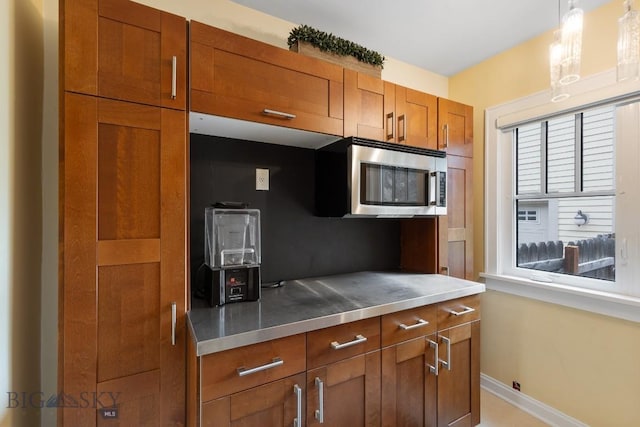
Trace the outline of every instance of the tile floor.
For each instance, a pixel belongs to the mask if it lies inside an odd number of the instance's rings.
[[[489,392],[481,388],[481,424],[477,427],[543,427],[549,425],[536,418]]]

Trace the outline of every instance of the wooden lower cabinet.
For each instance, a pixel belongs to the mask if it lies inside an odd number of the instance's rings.
[[[437,400],[438,426],[452,426],[459,427],[474,426],[480,423],[480,324],[478,320],[438,332],[440,343],[439,349],[440,359],[446,361],[447,365],[443,366],[439,369]],[[447,351],[447,340],[451,348]]]
[[[407,427],[474,426],[480,423],[480,300],[478,295],[465,297],[363,320],[198,357],[190,346],[188,367],[189,395],[193,401],[189,425],[231,427],[255,426],[268,427],[292,426],[365,427]],[[280,359],[284,363],[241,377],[238,373],[245,368],[253,368]]]
[[[256,426],[275,427],[301,427],[305,425],[304,416],[305,375],[302,373],[297,375],[289,377],[228,396],[223,397],[203,404],[202,409],[202,426],[211,427],[252,427]]]
[[[430,367],[435,367],[435,346],[431,347],[430,342],[435,343],[436,337],[435,334],[426,337],[422,337],[401,343],[382,349],[382,427],[391,427],[436,426],[437,377],[430,371]]]
[[[307,426],[364,426],[371,427],[380,425],[380,361],[380,350],[333,363],[307,372]]]

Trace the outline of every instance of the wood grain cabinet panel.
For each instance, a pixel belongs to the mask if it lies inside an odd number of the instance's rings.
[[[384,111],[385,93],[383,80],[352,70],[344,69],[344,136],[354,136],[382,141],[387,141],[386,127],[393,125],[385,119]]]
[[[380,317],[376,317],[348,323],[307,333],[307,370],[325,365],[357,355],[376,350],[380,348]]]
[[[438,377],[438,427],[453,427],[474,426],[480,423],[480,321],[478,320],[438,332],[440,340],[440,359],[445,360],[449,363],[449,368],[441,368]],[[442,337],[447,338],[450,342],[450,351],[447,355],[447,348]]]
[[[433,149],[437,149],[437,119],[438,115],[437,106],[437,99],[435,96],[400,86],[396,86],[395,95],[395,100],[396,142],[417,147]]]
[[[307,426],[352,426],[371,427],[380,425],[380,376],[381,368],[380,349],[376,351],[336,362],[307,372]]]
[[[469,157],[473,157],[473,107],[443,98],[438,98],[438,128],[440,133],[438,137],[438,145],[439,149],[444,150],[450,155]]]
[[[447,257],[449,274],[455,277],[472,280],[474,272],[473,257],[473,158],[448,155],[447,160],[448,169],[447,178],[447,235]]]
[[[61,241],[63,265],[60,278],[62,293],[60,312],[61,320],[61,355],[60,388],[70,394],[119,387],[108,391],[126,393],[145,373],[154,372],[160,385],[148,378],[140,384],[150,384],[119,411],[119,425],[140,425],[142,406],[153,403],[156,413],[152,425],[183,425],[185,408],[185,297],[186,115],[180,111],[76,94],[66,92],[64,99],[64,135],[61,142]],[[96,425],[97,418],[81,408],[64,407],[61,411],[61,425]],[[172,339],[172,304],[176,310],[175,343]]]
[[[336,135],[343,135],[343,67],[292,52],[197,22],[191,22],[190,41],[192,54],[191,59],[191,111],[232,118]]]
[[[186,109],[186,86],[187,65],[186,22],[184,18],[127,0],[67,0],[62,2],[62,38],[65,48],[60,51],[65,90],[92,95],[182,110]]]
[[[437,329],[437,305],[427,305],[420,307],[401,311],[384,315],[381,319],[382,339],[382,347],[385,347],[415,338],[435,333]]]
[[[295,374],[305,371],[305,334],[300,334],[224,351],[201,357],[201,398],[204,402],[254,387]],[[245,376],[240,376],[239,370],[270,366],[270,367]],[[277,360],[282,363],[273,365]]]
[[[437,394],[437,378],[434,373],[430,372],[430,366],[435,366],[436,360],[435,350],[430,347],[429,342],[437,340],[434,333],[425,337],[416,338],[382,349],[382,427],[406,427],[434,425],[437,418],[436,406]]]
[[[305,373],[289,377],[214,400],[203,405],[201,426],[206,427],[288,427],[297,425],[301,427],[305,425]],[[297,393],[300,393],[301,398],[298,402]]]
[[[425,148],[437,149],[437,98],[431,95],[388,82],[360,73],[345,69],[344,94],[345,111],[344,136],[355,136]]]

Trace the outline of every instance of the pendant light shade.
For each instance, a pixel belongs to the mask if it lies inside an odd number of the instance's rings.
[[[569,11],[564,15],[561,33],[562,59],[562,75],[560,79],[560,84],[565,85],[570,84],[580,79],[581,50],[582,42],[583,18],[584,14],[582,9],[576,7],[577,0],[569,0]]]
[[[550,45],[549,49],[550,69],[550,79],[552,94],[551,102],[559,102],[569,97],[566,85],[562,85],[560,82],[562,75],[562,55],[561,34],[561,30],[556,30],[554,33],[554,40]]]
[[[617,69],[617,81],[623,81],[633,79],[638,79],[640,66],[640,13],[633,9],[633,0],[624,0],[624,7],[625,13],[618,21]]]

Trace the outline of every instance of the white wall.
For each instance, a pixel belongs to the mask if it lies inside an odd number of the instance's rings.
[[[11,163],[13,139],[12,115],[10,105],[10,99],[14,96],[11,83],[12,77],[11,65],[12,61],[13,21],[12,3],[2,1],[0,5],[0,93],[5,95],[0,96],[0,392],[4,392],[10,389],[9,375],[10,371],[10,335],[11,325],[9,312],[11,268],[10,250],[11,226],[10,199],[12,191],[12,176]],[[0,403],[0,426],[7,427],[11,425],[11,412]]]
[[[0,23],[3,32],[0,44],[0,72],[2,88],[0,124],[0,172],[3,176],[0,181],[0,272],[2,283],[0,303],[0,378],[2,384],[0,407],[0,425],[16,427],[39,425],[40,413],[38,406],[20,404],[18,408],[7,408],[10,404],[7,392],[40,392],[40,339],[42,232],[42,176],[41,172],[43,68],[42,0],[11,0],[1,2]]]
[[[58,0],[42,0],[43,7],[44,71],[42,145],[42,229],[41,316],[41,344],[40,355],[41,377],[41,390],[46,398],[57,392],[57,372],[58,350],[57,346],[58,330],[58,116]],[[41,426],[55,426],[57,411],[51,407],[41,410]]]

